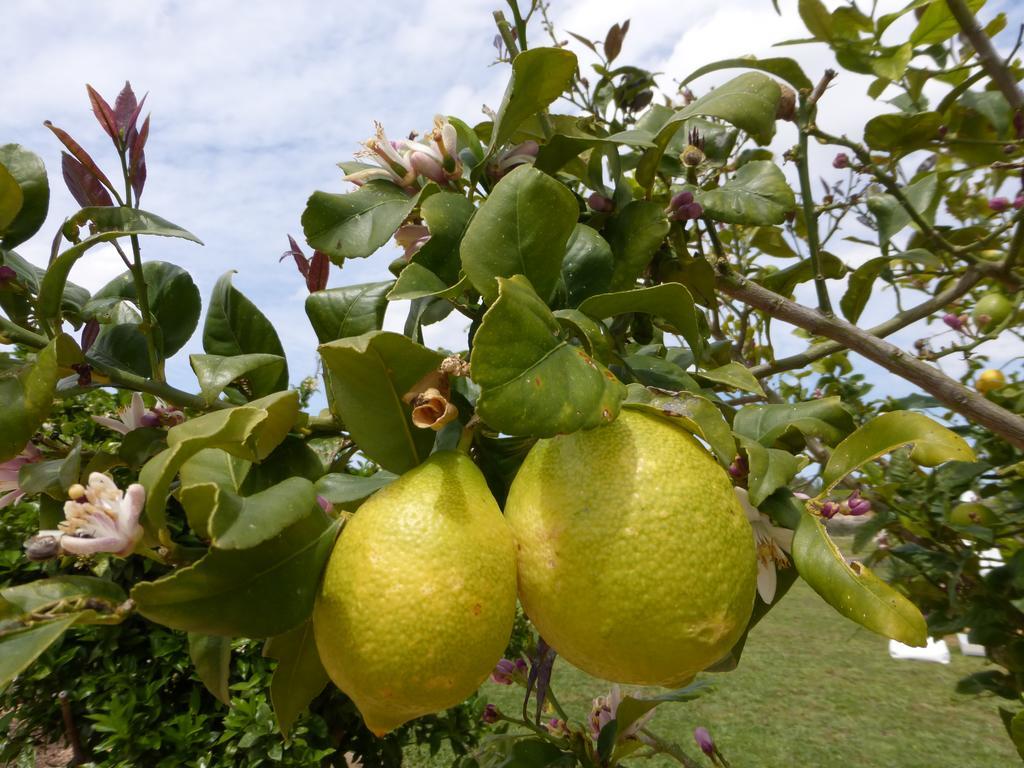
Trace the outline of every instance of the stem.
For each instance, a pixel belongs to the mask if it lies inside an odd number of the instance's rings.
[[[48,342],[47,338],[28,329],[23,328],[15,323],[0,315],[0,343],[22,344],[37,349],[41,349],[46,346]]]
[[[814,274],[814,282],[820,311],[828,316],[833,314],[832,308],[821,263],[819,235],[817,224],[817,216],[811,190],[808,154],[808,134],[806,128],[801,128],[799,135],[799,152],[798,167],[801,192],[801,199],[805,220],[810,258]]]
[[[171,404],[206,411],[234,407],[229,403],[217,401],[211,404],[199,396],[178,389],[162,381],[157,381],[108,366],[86,355],[86,360],[96,372],[108,378],[111,384],[126,389],[152,394]]]
[[[659,752],[668,755],[687,768],[700,768],[699,764],[687,755],[677,744],[666,741],[644,727],[640,731],[654,747]]]
[[[983,275],[973,267],[969,267],[956,285],[874,327],[863,331],[875,337],[883,338],[919,320],[923,319],[965,295],[982,279]],[[834,341],[829,341],[812,345],[805,352],[751,368],[751,373],[760,378],[785,371],[803,367],[817,360],[845,349],[844,345]]]
[[[913,357],[897,347],[839,318],[827,317],[772,292],[742,277],[729,275],[721,278],[718,285],[723,292],[769,315],[816,334],[828,337],[919,387],[949,408],[991,431],[1019,449],[1024,449],[1024,418],[1001,407],[965,387],[935,368]]]
[[[983,31],[974,15],[963,0],[946,0],[946,3],[964,34],[971,43],[981,64],[992,80],[1004,95],[1014,110],[1024,110],[1024,92],[1020,88],[1009,69],[996,51],[989,38]]]
[[[521,52],[520,43],[522,39],[522,50],[525,50],[525,30],[518,14],[518,9],[514,0],[510,0],[510,4],[513,9],[513,13],[516,18],[516,28],[519,32],[519,38],[501,11],[494,11],[492,14],[503,42],[509,53],[510,62]],[[546,140],[550,139],[554,132],[547,109],[543,109],[537,114]]]

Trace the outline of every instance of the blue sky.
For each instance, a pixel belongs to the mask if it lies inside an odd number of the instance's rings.
[[[205,247],[157,238],[144,241],[144,257],[178,262],[192,273],[205,300],[219,274],[236,268],[235,285],[256,302],[274,323],[287,351],[293,383],[315,369],[315,339],[302,310],[306,289],[291,263],[277,264],[289,233],[301,236],[299,217],[312,190],[346,191],[335,163],[349,158],[379,119],[393,137],[428,128],[435,112],[455,114],[472,122],[481,118],[481,105],[498,107],[508,70],[494,62],[492,10],[500,0],[353,3],[223,1],[206,3],[172,0],[111,4],[4,0],[5,45],[0,52],[0,67],[7,73],[0,122],[0,143],[18,142],[41,154],[52,176],[51,215],[41,235],[18,249],[26,258],[45,264],[49,240],[62,218],[76,209],[59,176],[60,144],[41,124],[48,119],[71,132],[103,166],[113,170],[117,159],[89,110],[83,83],[89,82],[111,101],[128,78],[154,115],[147,151],[149,178],[141,206],[191,230],[205,242]],[[767,0],[728,0],[705,4],[658,0],[554,0],[551,14],[558,28],[600,38],[611,24],[630,17],[632,27],[621,58],[664,73],[660,82],[665,89],[701,64],[739,54],[780,55],[771,43],[806,35],[791,1],[783,0],[784,17],[777,17]],[[856,136],[871,104],[864,94],[868,79],[844,74],[822,104],[823,126]],[[124,269],[112,249],[97,249],[76,267],[71,280],[95,290]],[[332,272],[331,286],[386,279],[391,247]],[[822,45],[783,49],[800,60],[813,80],[833,61]],[[427,342],[456,347],[463,323],[457,317],[427,330]],[[173,382],[187,390],[196,387],[184,354],[168,369]],[[781,355],[800,350],[804,345],[781,326],[773,333]],[[869,321],[891,315],[891,298],[879,292],[866,314]],[[880,387],[900,393],[907,388],[872,366]],[[1020,353],[1017,344],[1000,344],[993,352],[997,361]],[[856,265],[875,254],[853,248],[840,254]],[[400,327],[405,311],[398,305],[388,313],[388,327]],[[923,332],[912,327],[895,339],[907,346]],[[832,152],[821,150],[814,161],[829,173]],[[795,141],[787,125],[776,142],[780,150]],[[185,351],[201,352],[199,332]],[[698,81],[701,90],[729,75]],[[896,8],[904,2],[880,2]]]

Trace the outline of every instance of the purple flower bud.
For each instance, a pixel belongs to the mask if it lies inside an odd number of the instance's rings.
[[[141,417],[139,422],[141,426],[151,428],[160,426],[161,423],[159,414],[156,413],[152,410],[146,410]]]
[[[702,217],[704,212],[701,203],[694,202],[685,207],[687,218],[694,220]]]
[[[850,167],[850,159],[847,153],[838,153],[833,160],[833,167],[837,169],[844,169]]]
[[[488,703],[485,707],[482,717],[483,723],[492,724],[498,722],[500,718],[500,713],[495,705]]]
[[[1018,193],[1013,202],[1014,209],[1019,210],[1024,209],[1024,190],[1023,192]]]
[[[595,192],[588,197],[588,206],[593,210],[600,213],[607,213],[613,211],[615,207],[614,201],[607,197],[599,193]]]
[[[749,472],[749,465],[747,459],[742,456],[737,456],[728,468],[728,472],[734,479],[740,479],[746,476]]]
[[[963,326],[963,323],[960,316],[950,313],[943,316],[943,322],[952,329],[958,331],[962,330]]]
[[[517,665],[514,661],[502,658],[497,664],[491,674],[491,678],[493,682],[503,685],[511,685],[513,682],[513,677],[517,671]]]
[[[423,152],[413,151],[409,157],[409,162],[413,169],[419,174],[441,185],[446,184],[448,180],[442,165],[434,158]]]
[[[1007,211],[1011,206],[1010,201],[1005,197],[996,197],[989,199],[988,206],[991,210],[997,213]]]
[[[840,504],[832,501],[826,501],[822,506],[820,512],[821,516],[826,519],[831,519],[842,510]]]
[[[331,502],[325,497],[321,495],[317,495],[316,499],[317,503],[320,507],[325,513],[329,514],[333,511],[333,506]]]
[[[694,740],[703,753],[709,757],[713,757],[715,753],[715,745],[707,729],[702,726],[694,729]]]
[[[870,501],[861,497],[860,492],[855,490],[846,501],[846,505],[848,510],[847,514],[854,516],[859,516],[865,514],[871,510],[872,506]]]
[[[0,267],[0,287],[4,287],[17,279],[17,273],[10,267],[5,265]]]
[[[527,665],[526,661],[521,658],[517,658],[515,661],[515,668],[516,672],[521,674],[525,674],[527,670]]]
[[[677,210],[686,205],[688,205],[694,202],[694,198],[692,192],[688,191],[682,191],[673,196],[670,201],[669,206],[670,210]]]

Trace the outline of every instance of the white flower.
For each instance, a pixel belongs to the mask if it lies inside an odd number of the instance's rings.
[[[606,725],[617,717],[617,711],[622,698],[620,689],[618,685],[613,685],[608,696],[594,698],[589,723],[592,737],[597,741],[601,732]],[[622,741],[631,738],[637,738],[637,734],[655,714],[653,708],[635,721],[624,731],[617,734],[617,741]]]
[[[791,567],[786,553],[791,552],[794,532],[791,530],[774,526],[769,517],[763,514],[751,504],[746,490],[741,488],[734,489],[750,523],[754,538],[758,568],[757,585],[758,593],[763,601],[770,605],[774,600],[777,583],[777,569]]]
[[[60,523],[57,530],[41,530],[34,540],[53,539],[63,552],[73,555],[87,555],[103,552],[109,552],[121,557],[129,556],[144,533],[138,521],[145,502],[145,490],[141,484],[131,484],[123,493],[107,475],[95,472],[90,475],[88,486],[74,485],[69,489],[70,500],[64,504],[65,521]]]
[[[39,450],[33,443],[29,442],[21,452],[13,458],[0,464],[0,508],[17,503],[26,494],[19,486],[19,478],[20,470],[24,465],[41,461],[42,456]]]
[[[130,404],[118,411],[118,418],[114,418],[99,416],[91,416],[92,420],[96,423],[124,435],[136,429],[147,427],[156,427],[166,423],[173,426],[182,423],[185,419],[184,414],[179,410],[159,405],[152,409],[147,409],[140,393],[135,392],[132,396]]]

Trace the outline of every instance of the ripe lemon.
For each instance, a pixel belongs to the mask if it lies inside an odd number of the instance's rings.
[[[332,553],[313,615],[315,638],[320,657],[332,681],[354,701],[370,730],[379,736],[416,717],[456,705],[476,690],[501,657],[511,633],[515,614],[516,586],[514,544],[508,527],[479,470],[466,454],[441,451],[369,499],[346,525]]]
[[[505,511],[517,543],[520,599],[528,615],[547,642],[573,665],[595,676],[620,683],[680,686],[728,652],[748,625],[756,587],[756,562],[752,531],[726,473],[694,438],[681,428],[657,416],[625,409],[611,425],[539,441],[531,450],[512,484]]]
[[[986,331],[1003,323],[1014,311],[1014,305],[1006,296],[994,292],[983,295],[975,305],[972,311],[972,316],[979,328]]]
[[[976,389],[983,394],[987,393],[1005,386],[1006,382],[1006,378],[1002,371],[995,369],[986,369],[979,374],[975,382]]]

